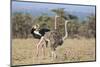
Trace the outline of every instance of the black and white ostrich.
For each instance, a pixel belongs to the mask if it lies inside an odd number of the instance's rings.
[[[50,31],[50,29],[45,28],[39,29],[39,25],[37,24],[38,25],[34,25],[31,30],[31,34],[32,34],[34,38],[38,39],[42,39],[40,38],[44,36],[46,32]]]
[[[42,43],[44,38],[45,33],[50,31],[50,29],[45,28],[39,29],[39,25],[37,24],[33,26],[31,30],[31,33],[35,39],[39,39],[39,41],[36,45],[37,47],[37,51],[36,49],[37,53],[36,55],[38,56],[39,52],[39,48],[40,49],[42,49],[42,53],[44,53],[44,48],[42,47],[46,46]],[[46,39],[45,42],[46,43],[47,43]],[[40,47],[41,47],[42,48],[40,48]]]
[[[35,38],[40,39],[40,40],[37,45],[37,55],[37,57],[39,52],[38,51],[39,51],[39,47],[42,43],[43,41],[48,42],[49,42],[50,45],[49,45],[51,49],[51,54],[53,58],[57,57],[56,52],[55,52],[57,47],[62,45],[65,39],[67,38],[68,34],[67,29],[67,25],[68,21],[65,21],[65,35],[63,38],[62,36],[59,31],[58,31],[56,26],[57,22],[56,20],[58,19],[56,18],[60,16],[55,16],[55,29],[53,30],[48,29],[44,28],[45,29],[39,29],[41,30],[38,29],[39,25],[35,25],[32,29],[31,32]],[[47,43],[46,44],[47,46]]]

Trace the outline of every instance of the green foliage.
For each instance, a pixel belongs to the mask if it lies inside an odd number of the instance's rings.
[[[51,17],[47,16],[49,15],[44,14],[40,16],[37,16],[34,20],[34,24],[39,24],[40,26],[40,28],[45,28],[43,27],[50,28],[51,30],[52,26],[52,21]]]
[[[65,11],[64,12],[64,8],[59,8],[57,9],[52,9],[51,12],[52,12],[59,16],[57,19],[57,28],[61,35],[64,36],[65,34],[64,35],[65,31],[64,26],[66,20],[70,20],[70,24],[69,22],[67,26],[68,31],[67,29],[68,33],[68,37],[72,38],[77,35],[78,36],[80,36],[88,38],[95,37],[96,33],[95,35],[96,31],[96,22],[95,22],[96,20],[95,15],[92,15],[88,16],[86,20],[80,21],[79,21],[78,17],[69,13]],[[54,29],[54,24],[55,20],[54,16],[48,16],[48,14],[44,13],[43,13],[39,16],[34,17],[29,14],[25,13],[14,13],[12,16],[12,32],[13,38],[28,38],[30,34],[31,27],[35,24],[39,24],[40,26],[40,28],[48,28],[52,30]]]
[[[12,32],[13,38],[27,38],[29,33],[30,33],[30,29],[32,26],[32,16],[30,14],[16,13],[15,13],[13,17],[12,15]]]
[[[68,24],[68,29],[67,27],[70,38],[71,37],[72,37],[80,32],[78,30],[80,26],[80,24],[78,20],[74,20],[72,21]]]
[[[79,30],[79,34],[82,36],[86,36],[84,37],[89,38],[93,37],[94,39],[96,32],[96,21],[95,23],[96,20],[94,15],[90,15],[92,16],[88,16],[86,21],[82,21],[84,22],[82,23],[81,24],[78,30]]]

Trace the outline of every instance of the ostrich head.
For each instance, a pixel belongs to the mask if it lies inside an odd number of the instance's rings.
[[[34,31],[34,30],[38,30],[40,26],[38,25],[40,24],[35,24],[37,25],[33,25],[31,29],[31,32],[33,35]]]
[[[40,25],[39,27],[39,24],[36,24],[35,26],[34,24],[32,28],[37,29],[39,29]]]

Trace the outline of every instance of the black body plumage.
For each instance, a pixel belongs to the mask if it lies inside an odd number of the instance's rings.
[[[41,37],[45,35],[45,33],[50,31],[50,29],[43,28],[43,29],[38,30],[39,34],[41,34],[41,36],[33,32],[37,30],[33,28],[31,30],[31,34],[32,34],[34,38],[40,39]]]

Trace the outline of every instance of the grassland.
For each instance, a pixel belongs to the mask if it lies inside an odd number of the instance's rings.
[[[54,63],[67,62],[71,62],[86,61],[94,61],[95,59],[95,39],[87,39],[83,38],[79,39],[66,39],[66,40],[63,44],[62,46],[57,47],[57,48],[56,52],[58,57],[53,61],[51,61],[50,53],[50,49],[48,48],[45,49],[46,54],[43,59],[42,53],[41,56],[40,54],[38,59],[36,56],[36,44],[35,44],[38,40],[30,38],[31,39],[13,39],[12,42],[12,64],[15,65],[19,65],[34,64],[39,64],[50,63]]]

